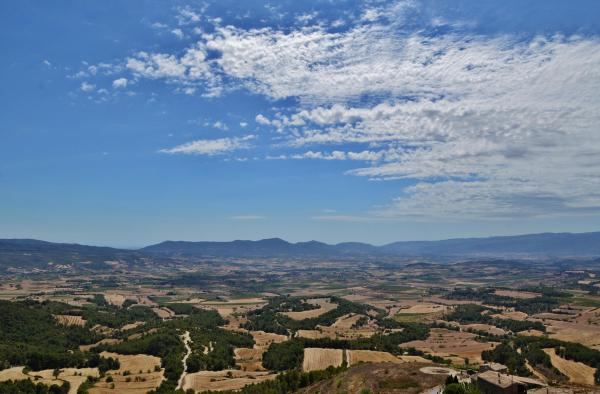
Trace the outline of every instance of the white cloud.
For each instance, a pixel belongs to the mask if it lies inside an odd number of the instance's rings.
[[[212,124],[213,129],[214,128],[219,129],[225,131],[229,130],[229,127],[224,122],[220,121],[217,121]]]
[[[249,135],[239,138],[224,138],[209,140],[199,140],[193,141],[167,149],[162,149],[158,152],[172,154],[204,155],[209,156],[224,154],[235,150],[244,149],[249,147],[249,141],[256,137],[253,135]]]
[[[391,6],[364,10],[360,21],[348,22],[348,29],[336,33],[319,24],[284,30],[273,28],[247,29],[216,24],[212,33],[202,33],[195,44],[178,53],[140,53],[126,60],[127,69],[137,78],[162,79],[183,89],[198,89],[206,95],[217,95],[224,91],[243,88],[272,100],[294,98],[299,107],[293,110],[273,109],[274,114],[263,112],[254,117],[257,124],[272,126],[280,132],[273,140],[273,150],[281,149],[283,139],[294,148],[303,147],[304,153],[275,152],[267,158],[287,159],[360,160],[369,162],[347,173],[376,180],[409,179],[414,186],[398,190],[398,199],[376,212],[383,217],[408,215],[461,216],[540,215],[600,211],[600,110],[600,38],[591,37],[542,36],[530,39],[508,35],[483,36],[452,28],[450,23],[432,17],[432,24],[448,26],[450,33],[430,35],[420,31],[407,32],[404,20],[405,7],[415,7],[409,2],[400,2]],[[176,147],[176,153],[196,153],[198,141]],[[209,51],[219,55],[207,58]]]
[[[177,37],[178,39],[182,39],[184,38],[184,34],[181,28],[176,28],[172,30],[171,29],[171,33]]]
[[[113,88],[123,88],[127,87],[128,83],[128,79],[126,78],[119,78],[114,80],[113,80],[112,84]]]
[[[51,62],[46,59],[44,59],[43,62],[43,64],[47,66],[47,67],[51,67],[52,66]]]
[[[155,22],[151,24],[151,27],[154,29],[164,29],[168,28],[168,25],[165,24],[160,22]]]
[[[242,121],[239,123],[240,127],[244,128],[248,126],[248,123],[244,121]]]
[[[206,7],[205,5],[199,13],[197,12],[190,7],[186,6],[178,9],[178,13],[177,18],[180,25],[184,25],[196,23],[201,20],[201,13],[205,11]]]
[[[94,91],[96,86],[87,82],[82,82],[80,86],[80,89],[84,92],[90,92]]]
[[[356,152],[335,150],[329,153],[318,151],[308,151],[301,154],[294,154],[289,157],[293,159],[310,159],[333,160],[346,160],[369,161],[377,161],[382,159],[387,153],[383,151],[376,152],[372,151],[366,151]]]
[[[258,123],[264,125],[269,125],[270,123],[270,122],[264,115],[260,114],[258,114],[257,116],[256,114],[255,121]]]

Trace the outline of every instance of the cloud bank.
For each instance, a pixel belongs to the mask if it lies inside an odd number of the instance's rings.
[[[181,53],[140,52],[126,59],[125,68],[133,80],[163,80],[189,92],[215,97],[240,88],[275,101],[291,98],[298,104],[257,114],[254,122],[266,136],[277,136],[269,146],[277,159],[346,160],[360,163],[345,174],[383,181],[401,180],[398,197],[382,208],[373,209],[369,215],[388,218],[409,216],[482,217],[533,216],[598,213],[600,205],[600,38],[556,35],[524,38],[516,34],[484,36],[436,19],[430,28],[406,30],[406,9],[417,5],[404,2],[367,10],[344,31],[303,16],[301,25],[285,30],[273,27],[249,28],[215,25],[213,33],[203,33]],[[249,147],[246,137],[193,141],[160,152],[214,155]],[[185,23],[196,23],[188,16]]]

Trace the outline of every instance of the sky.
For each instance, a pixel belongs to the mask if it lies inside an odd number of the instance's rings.
[[[136,247],[166,240],[225,240],[279,237],[292,241],[319,240],[327,242],[360,241],[381,244],[395,241],[548,232],[600,231],[600,2],[443,0],[402,1],[150,1],[0,1],[0,210],[0,238],[35,238],[53,241]]]

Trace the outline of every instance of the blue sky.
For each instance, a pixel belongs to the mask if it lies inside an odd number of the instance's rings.
[[[245,2],[79,1],[48,2],[24,0],[0,3],[2,49],[0,104],[0,237],[18,237],[132,247],[168,239],[195,240],[257,239],[276,236],[294,241],[316,239],[329,242],[362,241],[380,244],[393,241],[552,231],[592,231],[600,229],[600,8],[598,1],[368,1]]]

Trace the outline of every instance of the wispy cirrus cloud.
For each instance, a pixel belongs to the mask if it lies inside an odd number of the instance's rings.
[[[246,149],[250,147],[250,140],[254,139],[255,135],[248,135],[238,138],[233,138],[205,139],[192,141],[170,148],[160,149],[160,153],[172,154],[201,155],[209,156],[220,155],[241,149]]]

